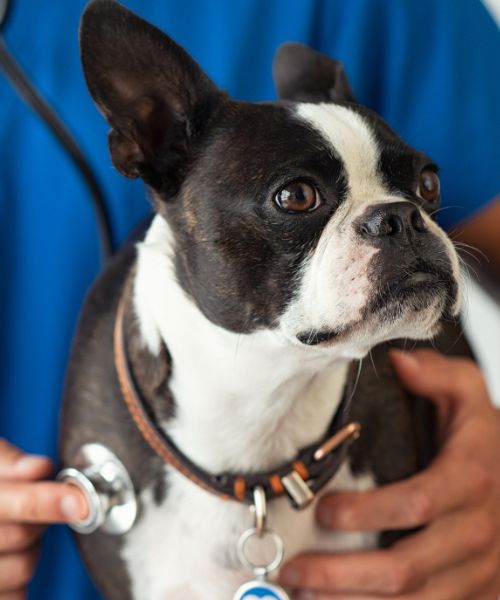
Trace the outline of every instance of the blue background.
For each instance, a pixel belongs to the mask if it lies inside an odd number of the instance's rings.
[[[238,99],[268,100],[274,97],[270,66],[275,49],[282,41],[302,41],[343,61],[358,99],[381,113],[407,141],[426,152],[440,164],[445,208],[440,214],[442,224],[450,228],[499,193],[500,103],[500,38],[498,30],[482,5],[475,0],[236,0],[128,1],[124,3],[169,33],[192,54],[218,84]],[[4,78],[0,77],[0,260],[2,288],[0,296],[0,434],[28,451],[57,456],[58,410],[71,337],[83,298],[99,269],[98,241],[92,208],[78,172],[38,118],[22,104]],[[94,107],[85,86],[79,62],[77,32],[84,0],[15,0],[5,34],[9,46],[32,80],[65,121],[81,145],[105,189],[112,218],[115,243],[119,243],[150,209],[141,183],[122,179],[111,166],[106,140],[108,127]],[[31,588],[30,599],[90,600],[96,596],[79,563],[69,533],[62,527],[53,527],[45,537],[41,564]]]

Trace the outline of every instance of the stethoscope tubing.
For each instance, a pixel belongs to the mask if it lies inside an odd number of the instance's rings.
[[[45,123],[68,155],[77,168],[89,192],[89,197],[93,205],[97,223],[101,257],[104,266],[113,253],[113,238],[111,220],[102,188],[93,170],[75,139],[55,111],[41,95],[19,65],[9,50],[1,32],[6,22],[10,8],[10,2],[6,0],[0,0],[0,69],[19,96]]]

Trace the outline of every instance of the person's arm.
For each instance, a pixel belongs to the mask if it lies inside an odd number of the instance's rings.
[[[454,238],[458,243],[459,254],[469,262],[473,270],[477,275],[479,283],[500,303],[500,195],[484,208],[459,225],[456,229]],[[467,244],[473,248],[464,248],[465,253],[460,253],[460,242]],[[476,253],[475,249],[481,251]]]
[[[317,516],[321,526],[336,531],[373,531],[422,527],[419,531],[398,542],[389,549],[336,555],[320,554],[306,554],[292,559],[281,571],[282,582],[297,591],[294,597],[321,600],[366,600],[380,598],[399,600],[497,600],[500,592],[500,414],[491,404],[480,370],[472,361],[445,357],[429,350],[420,350],[408,355],[398,352],[393,354],[393,362],[403,385],[413,392],[432,398],[438,409],[442,444],[440,453],[428,469],[407,480],[362,493],[345,492],[326,496],[319,503]]]
[[[480,211],[474,215],[457,227],[457,239],[471,245],[480,250],[488,257],[491,267],[496,270],[499,278],[499,286],[500,284],[500,195]]]
[[[24,600],[26,596],[26,587],[33,575],[38,558],[39,542],[44,529],[44,524],[53,523],[65,523],[85,518],[87,511],[86,503],[82,493],[74,486],[41,480],[50,476],[52,469],[51,461],[47,458],[25,454],[4,440],[0,438],[0,600]]]

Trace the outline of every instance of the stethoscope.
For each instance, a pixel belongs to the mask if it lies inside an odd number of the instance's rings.
[[[130,530],[134,523],[138,512],[136,496],[132,482],[124,465],[113,452],[101,444],[94,443],[84,445],[78,450],[71,467],[62,470],[55,479],[75,485],[82,491],[87,500],[89,510],[87,518],[77,523],[73,523],[69,526],[79,533],[88,534],[98,530],[114,535],[121,535]],[[79,146],[65,125],[22,70],[8,48],[2,33],[12,5],[11,0],[0,0],[0,69],[20,97],[46,124],[76,166],[89,192],[89,198],[93,205],[97,222],[102,261],[103,266],[113,253],[113,237],[110,219],[104,195],[97,178]]]
[[[41,95],[20,67],[15,59],[8,49],[5,39],[2,33],[12,8],[12,0],[0,0],[0,69],[20,97],[46,124],[76,166],[89,192],[89,198],[93,205],[98,227],[102,259],[103,265],[113,252],[113,238],[110,218],[102,189],[93,170],[76,141],[62,121],[45,99]]]

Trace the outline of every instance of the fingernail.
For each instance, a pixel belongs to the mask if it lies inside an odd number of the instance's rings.
[[[280,581],[286,586],[292,587],[296,587],[300,582],[300,573],[298,569],[294,567],[285,567],[281,570],[280,577]]]
[[[390,350],[391,354],[396,357],[399,362],[405,364],[409,368],[414,368],[412,369],[418,368],[419,362],[415,355],[410,353],[399,350]]]
[[[316,514],[320,526],[330,529],[336,529],[349,528],[353,513],[352,512],[352,507],[346,504],[346,502],[342,500],[342,495],[332,494],[319,502]]]
[[[82,514],[82,504],[72,495],[69,494],[62,497],[60,504],[61,511],[66,518],[70,522],[81,520],[85,517]]]
[[[37,470],[41,467],[47,465],[48,460],[47,457],[30,455],[31,456],[24,456],[16,461],[14,465],[15,471],[19,474],[27,474]]]

